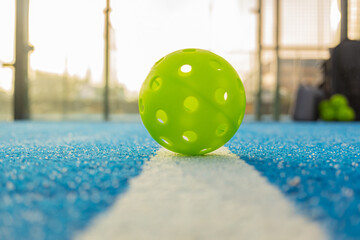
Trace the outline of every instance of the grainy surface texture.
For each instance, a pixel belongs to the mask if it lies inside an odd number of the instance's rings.
[[[204,226],[201,222],[209,222],[207,232],[215,234],[216,228],[211,223],[231,236],[232,229],[241,229],[244,225],[244,238],[267,238],[264,233],[271,230],[274,235],[281,234],[279,227],[281,218],[293,227],[292,238],[326,237],[332,239],[360,239],[360,233],[360,123],[244,123],[234,137],[225,145],[233,155],[220,157],[191,158],[177,157],[175,162],[169,161],[175,156],[162,155],[163,161],[148,162],[157,152],[159,147],[140,123],[70,123],[19,122],[15,123],[0,123],[0,239],[72,239],[94,229],[97,221],[114,210],[135,191],[129,183],[138,181],[152,173],[154,180],[164,178],[157,184],[145,189],[160,207],[180,206],[163,219],[155,218],[147,224],[152,225],[165,221],[169,224],[184,223],[184,234]],[[218,220],[228,215],[238,220],[239,216],[249,214],[243,224],[228,224]],[[262,212],[275,219],[271,223],[253,221]],[[166,193],[180,189],[177,193],[179,203],[168,201]],[[313,231],[308,237],[297,232],[301,227],[300,223]],[[250,204],[254,214],[245,213],[245,203]],[[194,213],[195,218],[187,219],[194,224],[186,223],[186,213]],[[280,205],[288,212],[283,213],[273,210]],[[196,237],[207,237],[206,232],[198,231]],[[264,188],[254,183],[253,178],[259,179]],[[175,171],[166,178],[163,172]],[[134,204],[122,207],[137,208]],[[138,216],[134,215],[130,218],[135,221]],[[156,168],[164,169],[156,174]],[[248,194],[239,194],[240,189]],[[294,218],[296,224],[290,223]],[[197,184],[191,185],[192,180]],[[121,216],[116,220],[121,221]]]
[[[116,204],[107,212],[94,221],[87,231],[78,238],[82,240],[123,239],[135,240],[146,239],[162,240],[169,239],[196,239],[200,240],[211,239],[272,239],[276,240],[299,239],[315,240],[326,239],[326,235],[318,225],[296,212],[291,203],[283,197],[279,190],[272,186],[253,168],[224,147],[212,153],[201,157],[189,157],[178,155],[162,149],[147,163],[141,176],[134,179],[130,182],[130,188],[126,195],[118,200]]]
[[[237,134],[227,145],[231,151],[253,166],[273,184],[279,188],[288,198],[296,202],[298,207],[311,218],[322,223],[334,239],[360,239],[360,123],[329,123],[319,122],[317,123],[248,123],[241,127]]]
[[[91,124],[77,123],[0,123],[0,239],[4,240],[11,239],[17,240],[26,239],[71,239],[75,232],[84,228],[92,217],[103,211],[115,201],[116,197],[127,189],[129,179],[139,174],[143,165],[157,149],[155,142],[148,136],[146,130],[139,124],[131,124],[95,123]]]

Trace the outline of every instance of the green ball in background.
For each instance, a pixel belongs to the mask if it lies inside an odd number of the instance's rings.
[[[244,87],[235,69],[223,58],[207,50],[195,49],[182,49],[169,54],[156,62],[142,85],[139,96],[139,109],[142,121],[152,137],[162,146],[174,152],[190,155],[201,155],[213,151],[222,146],[231,139],[238,129],[244,117],[246,102]]]
[[[325,107],[322,109],[320,109],[320,116],[322,120],[327,121],[332,121],[336,120],[336,112],[331,106],[329,107]]]
[[[332,107],[330,101],[328,100],[322,100],[319,104],[319,111],[321,111],[327,108],[331,108]]]
[[[346,97],[344,95],[340,94],[335,94],[330,98],[330,102],[332,106],[336,109],[338,109],[345,106],[348,106],[348,102]]]
[[[334,121],[336,116],[336,114],[335,110],[332,105],[330,101],[328,100],[323,100],[319,103],[319,107],[318,107],[320,118],[325,121]]]
[[[344,95],[340,94],[335,94],[329,99],[331,100],[324,100],[319,103],[319,108],[320,118],[325,121],[354,121],[356,116],[355,111],[349,106],[348,105],[348,101],[346,97]]]
[[[354,121],[355,119],[355,112],[352,108],[348,106],[345,106],[338,109],[337,114],[337,116],[336,116],[339,121]]]

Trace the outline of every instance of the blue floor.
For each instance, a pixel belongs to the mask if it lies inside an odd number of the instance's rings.
[[[227,145],[231,151],[235,153],[248,163],[253,166],[272,183],[278,187],[285,195],[296,202],[299,210],[322,224],[334,239],[360,239],[360,123],[284,123],[280,124],[274,123],[249,123],[241,126],[237,134]]]
[[[140,124],[129,124],[95,123],[90,124],[76,123],[4,123],[0,125],[0,240],[12,239],[16,240],[27,239],[71,239],[76,232],[84,228],[95,215],[103,211],[115,201],[117,195],[125,191],[128,185],[128,180],[141,172],[142,165],[157,150],[157,146]]]
[[[126,192],[129,179],[140,174],[143,163],[156,153],[158,147],[140,123],[55,123],[21,122],[19,123],[0,123],[0,239],[71,239],[75,233],[86,227],[91,219],[108,208],[120,194]],[[360,239],[360,124],[344,123],[244,123],[235,136],[226,146],[255,168],[288,197],[297,204],[299,212],[321,223],[334,239]]]

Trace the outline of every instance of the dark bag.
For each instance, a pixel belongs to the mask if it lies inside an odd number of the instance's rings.
[[[320,101],[324,98],[323,93],[320,89],[314,87],[302,85],[300,85],[297,92],[294,110],[293,113],[293,119],[297,121],[314,121],[318,119],[318,105]]]
[[[339,93],[344,95],[348,98],[349,104],[355,111],[356,115],[356,120],[360,121],[360,41],[344,40],[338,46],[333,49],[331,56],[332,67],[331,72],[331,94]]]

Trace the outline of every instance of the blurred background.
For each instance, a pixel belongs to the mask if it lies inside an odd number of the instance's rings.
[[[137,96],[142,83],[154,63],[163,56],[173,51],[184,48],[200,48],[212,51],[228,60],[238,72],[245,86],[247,98],[246,113],[258,120],[269,118],[277,120],[287,117],[292,112],[299,83],[317,87],[323,80],[323,70],[324,61],[330,58],[330,50],[337,45],[344,36],[353,40],[360,40],[360,0],[181,0],[134,0],[130,1],[88,0],[65,0],[59,1],[37,0],[0,0],[0,99],[0,121],[9,121],[20,119],[47,120],[117,120],[138,113]]]

